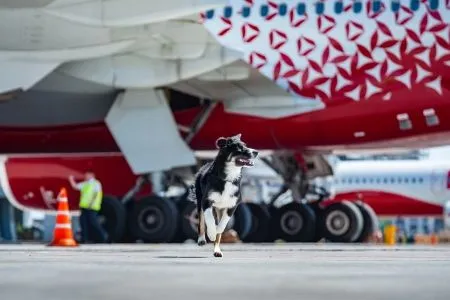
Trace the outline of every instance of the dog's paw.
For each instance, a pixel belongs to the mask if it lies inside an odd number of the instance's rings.
[[[215,251],[214,253],[214,257],[223,257],[223,253],[220,251]]]
[[[206,240],[204,236],[200,237],[199,237],[197,242],[199,246],[203,246],[206,245]]]

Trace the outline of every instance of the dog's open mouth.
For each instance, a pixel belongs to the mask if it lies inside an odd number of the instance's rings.
[[[235,161],[238,166],[253,166],[254,164],[253,160],[242,156],[240,156],[236,158]]]

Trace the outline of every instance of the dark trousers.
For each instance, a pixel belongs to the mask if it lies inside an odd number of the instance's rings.
[[[81,232],[82,242],[99,242],[103,243],[107,242],[107,233],[101,225],[98,219],[98,212],[93,210],[81,208],[80,221]]]

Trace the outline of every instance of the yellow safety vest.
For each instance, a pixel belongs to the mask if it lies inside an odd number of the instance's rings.
[[[102,198],[102,193],[101,189],[98,193],[91,206],[90,205],[93,195],[95,191],[95,185],[99,183],[95,181],[92,181],[84,183],[80,191],[80,205],[79,203],[80,208],[91,209],[97,211],[101,210]]]

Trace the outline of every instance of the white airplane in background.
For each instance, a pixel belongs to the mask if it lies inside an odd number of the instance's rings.
[[[383,216],[427,216],[442,217],[444,204],[450,200],[450,161],[416,160],[382,160],[366,161],[349,161],[341,162],[336,165],[331,190],[336,200],[345,198],[354,199],[361,198],[373,208],[378,215]]]

